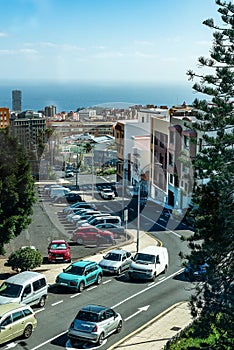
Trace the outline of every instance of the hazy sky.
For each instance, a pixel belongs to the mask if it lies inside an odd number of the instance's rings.
[[[88,80],[175,82],[187,81],[186,70],[191,69],[197,70],[197,60],[200,55],[209,56],[209,50],[212,44],[212,30],[202,24],[205,19],[219,17],[215,0],[0,0],[0,80],[15,79]]]

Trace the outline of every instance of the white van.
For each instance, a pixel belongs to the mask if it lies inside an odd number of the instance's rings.
[[[162,273],[165,273],[168,267],[169,261],[167,248],[163,247],[155,246],[149,246],[135,254],[134,258],[132,260],[129,270],[129,279],[138,279],[155,280],[156,276]]]
[[[10,303],[16,303],[33,305],[37,305],[40,307],[44,307],[45,303],[48,293],[48,285],[46,279],[44,275],[40,273],[32,271],[26,271],[15,275],[4,281],[0,288],[0,305]]]

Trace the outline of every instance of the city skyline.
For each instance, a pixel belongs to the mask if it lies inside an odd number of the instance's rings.
[[[63,81],[75,80],[80,81],[126,81],[165,82],[169,83],[184,82],[188,81],[186,73],[189,69],[197,70],[197,60],[199,56],[209,56],[209,51],[212,45],[212,30],[201,23],[206,19],[211,18],[219,20],[215,0],[144,0],[123,0],[113,1],[101,0],[97,1],[93,0],[86,1],[76,0],[12,0],[0,2],[0,10],[2,14],[0,29],[0,52],[1,66],[0,70],[2,80],[13,79]]]

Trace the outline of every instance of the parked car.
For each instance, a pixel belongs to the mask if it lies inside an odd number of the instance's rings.
[[[72,232],[72,240],[78,244],[83,245],[81,244],[92,243],[98,245],[104,243],[106,243],[115,244],[114,235],[112,232],[108,231],[100,230],[93,226],[88,226],[84,227],[78,228]]]
[[[62,187],[56,187],[51,189],[49,196],[50,196],[51,200],[55,199],[55,198],[60,196],[64,196],[71,191],[70,190],[70,189],[60,186]]]
[[[101,197],[104,199],[113,199],[115,198],[115,194],[111,188],[103,188],[100,192]]]
[[[32,306],[37,305],[35,306],[43,307],[45,306],[45,302],[48,295],[48,286],[45,275],[34,271],[25,271],[18,274],[14,275],[10,277],[4,281],[0,288],[0,305],[4,304],[13,303],[17,303],[28,304]]]
[[[96,209],[96,205],[94,203],[82,202],[78,202],[66,207],[66,208],[63,209],[63,213],[67,214],[74,211],[75,210],[83,209],[85,208]]]
[[[71,250],[69,244],[64,240],[52,240],[49,245],[48,248],[48,261],[51,262],[61,262],[59,261],[66,262],[70,262],[71,260]]]
[[[125,250],[117,249],[116,250],[112,250],[107,253],[99,263],[103,270],[103,272],[111,273],[115,274],[120,275],[123,271],[128,269],[131,263],[131,253]]]
[[[58,275],[56,279],[56,285],[61,287],[66,287],[77,291],[82,292],[84,288],[90,285],[95,283],[99,285],[101,283],[103,274],[102,268],[95,262],[85,260],[81,260],[71,264],[67,268],[63,269],[63,272]]]
[[[108,307],[97,305],[87,305],[80,310],[71,324],[68,331],[68,336],[70,340],[72,346],[75,345],[76,341],[81,340],[93,343],[102,344],[104,339],[114,332],[118,333],[121,331],[123,322],[120,314],[115,312],[114,310]]]
[[[165,273],[169,265],[169,260],[168,251],[166,247],[156,246],[149,246],[137,252],[133,258],[129,268],[129,278],[132,279],[153,280],[154,281],[157,276],[162,273]]]
[[[80,208],[77,210],[75,210],[66,216],[66,220],[69,222],[73,222],[73,218],[76,216],[82,215],[82,214],[90,212],[93,212],[94,210],[90,208]]]
[[[193,264],[192,265],[189,261],[184,271],[185,278],[191,281],[205,281],[207,273],[207,269],[209,266],[206,261],[200,261],[197,265]]]
[[[54,202],[59,203],[70,203],[83,202],[81,195],[76,191],[71,191],[69,192],[64,194],[62,193],[53,199]]]
[[[37,321],[36,316],[34,312],[29,305],[24,305],[17,303],[8,303],[0,306],[0,345],[5,343],[11,341],[16,338],[23,336],[23,338],[29,338],[37,325]]]
[[[80,213],[73,215],[71,221],[74,225],[75,224],[81,220],[82,222],[82,218],[84,220],[91,216],[95,214],[99,214],[101,213],[100,211],[92,210],[93,209],[88,209],[86,212]]]
[[[125,228],[123,226],[119,226],[115,224],[111,223],[101,223],[96,225],[96,228],[103,230],[107,230],[113,233],[115,238],[119,238],[120,236],[125,234]]]
[[[82,218],[82,220],[78,220],[76,223],[76,227],[80,227],[83,223],[87,223],[91,222],[94,218],[107,216],[111,216],[111,214],[106,212],[102,212],[101,210],[101,212],[97,211],[95,214],[89,215],[85,217]]]
[[[92,219],[87,222],[82,223],[80,226],[82,227],[89,226],[89,225],[96,226],[97,224],[112,223],[118,226],[121,226],[121,218],[119,216],[115,216],[110,215],[106,216],[96,217]]]

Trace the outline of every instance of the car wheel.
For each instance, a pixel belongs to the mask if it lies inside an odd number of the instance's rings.
[[[72,347],[74,347],[76,342],[74,339],[70,339],[70,343]]]
[[[82,238],[78,238],[77,240],[77,244],[82,245],[83,243],[83,239]]]
[[[102,276],[100,273],[97,277],[96,282],[97,285],[101,284],[102,280]]]
[[[43,295],[43,298],[42,296],[38,304],[39,307],[44,307],[45,305],[45,299],[46,299]]]
[[[32,332],[32,325],[28,325],[24,330],[23,337],[27,339],[28,338],[31,336]]]
[[[84,282],[80,282],[78,289],[79,292],[81,293],[84,289]]]
[[[116,333],[120,333],[120,332],[122,328],[122,321],[119,321],[119,322],[116,329]]]
[[[102,345],[102,344],[104,340],[104,333],[101,333],[98,339],[97,343],[98,345]]]

